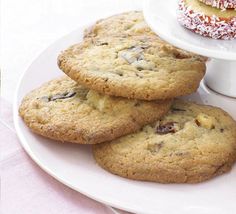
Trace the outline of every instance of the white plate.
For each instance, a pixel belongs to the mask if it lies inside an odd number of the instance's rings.
[[[162,38],[177,47],[200,54],[204,56],[215,58],[231,60],[236,60],[236,39],[230,41],[222,40],[216,40],[209,38],[204,37],[190,31],[185,28],[179,24],[176,17],[177,5],[177,0],[163,0],[165,1],[157,0],[145,0],[143,10],[145,18],[148,23],[154,32],[155,32]]]
[[[155,183],[134,181],[119,177],[109,173],[98,167],[92,157],[90,146],[58,143],[31,133],[18,115],[18,107],[24,95],[31,90],[41,85],[42,83],[62,74],[58,68],[56,60],[59,52],[66,47],[79,41],[82,39],[83,27],[61,39],[52,45],[47,49],[36,59],[33,62],[24,74],[19,84],[14,104],[14,121],[17,132],[21,142],[26,151],[39,166],[52,176],[66,185],[94,199],[112,206],[129,211],[141,213],[170,214],[178,213],[185,214],[201,214],[205,213],[210,214],[223,214],[221,213],[233,214],[236,209],[236,166],[230,173],[223,175],[204,183],[191,185],[183,184],[178,185],[174,184],[166,185]],[[214,95],[209,96],[206,92],[200,89],[198,93],[189,98],[208,104],[220,105],[236,116],[234,109],[229,100],[223,97]]]

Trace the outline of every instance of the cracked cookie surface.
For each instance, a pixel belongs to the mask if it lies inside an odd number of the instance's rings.
[[[107,37],[92,39],[87,39],[80,43],[69,48],[60,54],[58,58],[58,65],[67,75],[76,81],[92,89],[104,94],[144,100],[167,99],[183,95],[189,94],[197,90],[199,84],[205,73],[205,58],[176,48],[160,40],[155,36],[147,35],[143,35],[128,37]]]
[[[192,183],[201,182],[223,173],[229,171],[236,160],[236,123],[226,112],[216,107],[200,105],[184,101],[176,100],[169,111],[163,118],[158,121],[146,126],[139,132],[125,136],[113,141],[93,146],[93,152],[95,159],[100,166],[112,173],[132,179],[165,183]]]
[[[94,144],[108,141],[127,134],[132,133],[138,130],[144,125],[159,118],[167,112],[171,104],[171,100],[163,101],[153,101],[153,102],[134,100],[129,100],[124,98],[107,96],[88,89],[78,84],[74,81],[67,77],[62,77],[48,82],[28,94],[23,100],[19,110],[20,115],[28,127],[33,131],[43,136],[64,142],[65,141],[84,144]]]
[[[85,40],[86,38],[105,37],[118,37],[131,36],[135,36],[145,34],[153,35],[157,36],[155,34],[150,28],[145,21],[143,15],[141,11],[130,11],[123,13],[119,14],[97,21],[94,25],[89,28],[85,30],[84,36]]]

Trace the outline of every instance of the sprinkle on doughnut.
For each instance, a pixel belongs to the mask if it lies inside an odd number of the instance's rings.
[[[226,9],[236,9],[236,0],[198,0],[204,3],[213,7],[215,7],[219,9],[225,10]]]
[[[214,39],[216,39],[231,40],[236,38],[236,16],[225,18],[219,17],[215,15],[209,16],[203,13],[204,12],[194,11],[191,6],[186,4],[185,0],[180,0],[179,2],[179,6],[177,16],[179,22],[184,26],[190,30],[196,33],[206,37],[210,37]]]

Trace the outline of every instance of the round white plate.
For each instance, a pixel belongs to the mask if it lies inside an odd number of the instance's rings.
[[[178,22],[176,17],[177,5],[177,0],[163,0],[165,1],[157,0],[145,0],[143,10],[145,18],[147,22],[150,26],[154,32],[155,32],[162,38],[168,42],[178,47],[201,55],[210,57],[215,58],[231,60],[236,60],[236,40],[227,41],[221,40],[216,40],[209,38],[204,37],[192,32],[181,26]]]
[[[61,39],[52,45],[47,49],[37,58],[33,62],[24,74],[19,83],[14,105],[14,121],[17,132],[21,142],[26,151],[39,166],[56,179],[68,186],[94,199],[112,206],[118,208],[137,213],[174,214],[178,213],[185,214],[223,214],[221,213],[233,214],[236,209],[236,167],[229,173],[223,175],[206,182],[199,184],[190,185],[186,184],[172,184],[166,185],[148,182],[142,182],[130,180],[116,176],[105,171],[98,166],[93,159],[90,146],[60,143],[44,138],[32,133],[25,125],[18,115],[18,107],[25,94],[31,90],[39,86],[44,82],[63,74],[57,67],[57,56],[59,52],[74,43],[81,41],[84,27],[76,31]],[[221,106],[236,117],[236,113],[234,108],[229,100],[213,94],[209,95],[205,90],[199,88],[199,92],[188,97],[199,102]]]

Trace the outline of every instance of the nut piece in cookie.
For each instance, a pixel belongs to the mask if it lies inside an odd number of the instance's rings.
[[[163,135],[164,134],[173,133],[177,132],[180,128],[177,122],[167,122],[163,124],[158,124],[156,128],[156,133]]]
[[[197,115],[196,120],[195,120],[197,125],[203,127],[207,129],[214,129],[215,127],[215,125],[217,122],[215,118],[216,117],[213,117],[203,113],[201,113]]]

